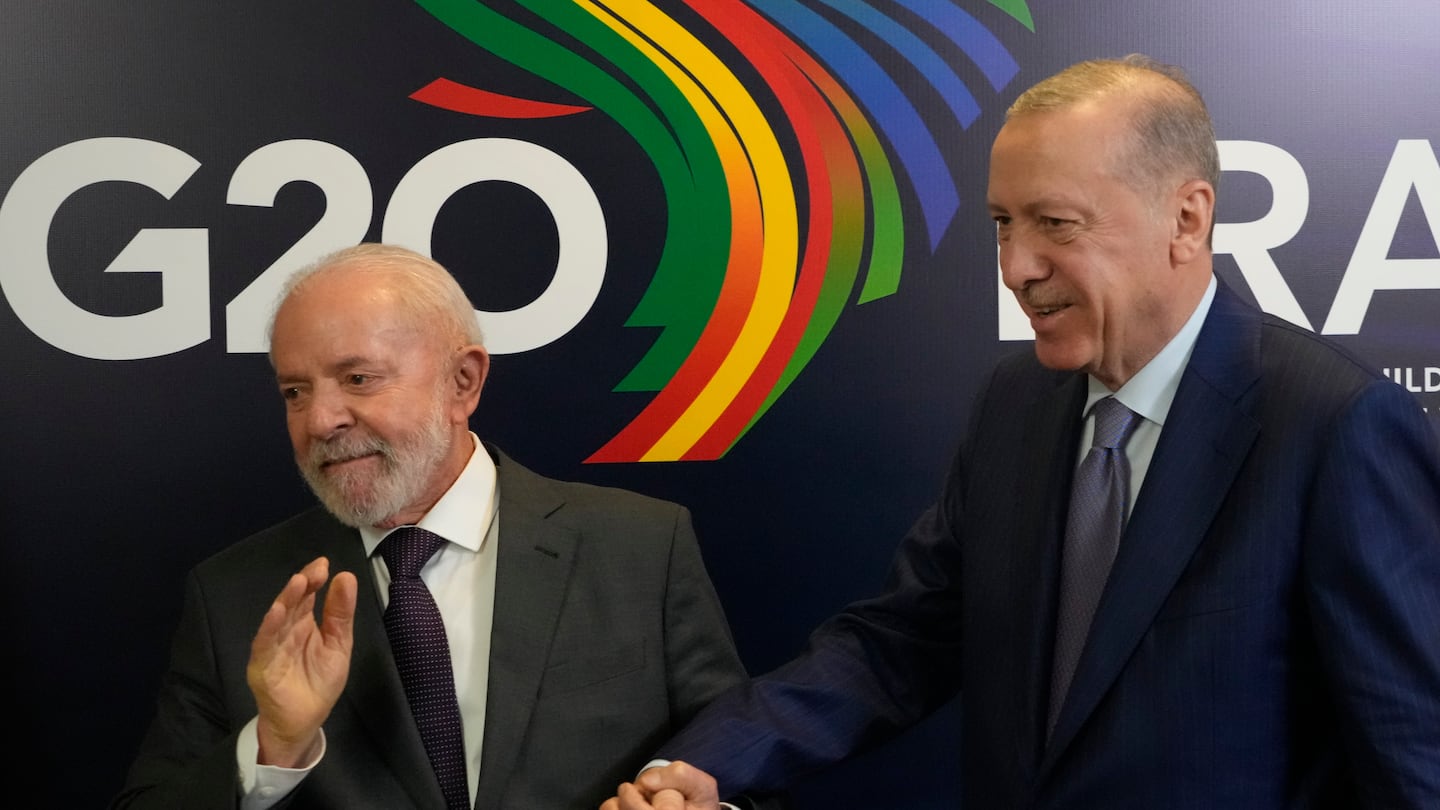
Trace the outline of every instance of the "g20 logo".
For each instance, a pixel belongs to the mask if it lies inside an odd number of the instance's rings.
[[[180,149],[161,143],[135,138],[98,138],[68,143],[42,156],[20,173],[0,206],[0,287],[20,320],[43,341],[70,354],[101,360],[128,360],[157,357],[189,348],[211,339],[208,229],[200,228],[141,228],[105,269],[107,273],[153,272],[161,274],[162,305],[145,313],[113,317],[88,311],[68,299],[56,282],[46,249],[56,213],[65,200],[100,182],[120,181],[140,184],[170,199],[199,169],[200,163]],[[559,237],[559,255],[551,283],[537,298],[519,309],[481,313],[491,351],[498,354],[524,352],[548,344],[574,328],[594,304],[603,283],[608,246],[603,212],[591,185],[575,167],[556,153],[529,142],[487,137],[450,144],[422,158],[399,180],[384,214],[381,239],[429,254],[434,221],[444,203],[463,187],[490,180],[506,180],[531,190],[550,209]],[[245,158],[232,173],[225,202],[230,205],[273,207],[279,190],[292,182],[310,182],[325,195],[323,217],[225,306],[226,349],[232,353],[267,352],[266,330],[270,313],[287,275],[320,255],[361,241],[372,225],[373,195],[367,172],[354,157],[335,145],[315,140],[286,140],[265,145]]]

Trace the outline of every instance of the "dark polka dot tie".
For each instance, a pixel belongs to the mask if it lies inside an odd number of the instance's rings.
[[[1113,397],[1105,397],[1094,404],[1095,426],[1093,444],[1075,473],[1062,554],[1061,581],[1048,716],[1047,735],[1053,731],[1091,627],[1092,620],[1116,554],[1126,518],[1130,471],[1124,448],[1133,427],[1142,420]]]
[[[418,573],[428,560],[447,540],[419,527],[399,527],[383,540],[376,551],[383,557],[390,573],[389,603],[384,613],[384,623],[404,688],[429,760],[438,779],[449,810],[470,810],[471,803],[468,795],[462,721],[456,696],[448,643],[438,607]]]

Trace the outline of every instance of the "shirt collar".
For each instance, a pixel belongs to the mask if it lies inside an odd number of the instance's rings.
[[[1192,353],[1205,319],[1211,306],[1217,286],[1216,278],[1212,275],[1202,299],[1183,327],[1152,360],[1143,367],[1113,395],[1129,409],[1149,421],[1162,426],[1178,389],[1180,379]],[[1113,393],[1091,375],[1088,380],[1089,391],[1084,412],[1087,415],[1096,401]]]
[[[474,446],[469,461],[455,481],[417,525],[471,551],[478,551],[483,544],[496,511],[496,465],[475,434],[469,433]],[[367,556],[373,554],[380,541],[393,530],[366,526],[359,529]]]

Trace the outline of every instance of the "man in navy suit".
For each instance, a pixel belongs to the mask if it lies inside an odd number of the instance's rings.
[[[978,394],[965,440],[937,503],[920,518],[899,548],[882,594],[851,606],[817,630],[801,658],[726,693],[657,753],[663,763],[624,786],[604,808],[710,808],[720,796],[769,791],[907,728],[958,693],[963,706],[962,791],[966,808],[1145,808],[1440,807],[1440,456],[1435,435],[1411,395],[1324,339],[1255,310],[1213,277],[1210,238],[1219,168],[1212,127],[1201,97],[1177,70],[1139,57],[1077,64],[1024,93],[1012,107],[992,149],[988,195],[1004,277],[1036,331],[1035,351],[1000,362]],[[1134,416],[1123,456],[1115,545],[1099,570],[1089,619],[1066,655],[1057,628],[1074,620],[1066,594],[1079,534],[1065,528],[1101,400],[1116,400]]]

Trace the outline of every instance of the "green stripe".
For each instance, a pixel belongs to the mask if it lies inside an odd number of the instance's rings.
[[[522,0],[521,5],[581,42],[618,69],[646,98],[640,96],[591,62],[473,0],[415,0],[440,21],[493,54],[574,93],[612,118],[635,139],[657,170],[665,195],[667,219],[664,247],[651,284],[626,323],[631,326],[663,327],[651,348],[615,390],[654,391],[663,388],[693,349],[716,304],[726,265],[730,226],[729,205],[724,177],[714,146],[693,109],[662,71],[617,34],[567,0]]]
[[[1033,19],[1026,0],[990,0],[991,4],[1004,11],[1022,24],[1033,33],[1035,29]]]

